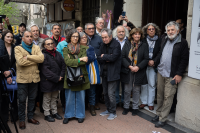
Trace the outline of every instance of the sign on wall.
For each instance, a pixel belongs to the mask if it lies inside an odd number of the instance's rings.
[[[71,12],[75,10],[75,1],[73,0],[63,0],[61,3],[61,7],[64,12]]]
[[[191,38],[190,52],[189,67],[188,76],[196,79],[200,79],[200,0],[194,0],[193,11],[192,25]]]

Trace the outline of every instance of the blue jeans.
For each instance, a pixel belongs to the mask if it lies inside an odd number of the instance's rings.
[[[96,85],[90,85],[90,89],[86,90],[87,95],[88,93],[89,103],[91,105],[95,105],[95,101],[96,89]]]
[[[119,82],[118,80],[115,94],[116,99],[116,103],[117,105],[120,101],[120,97],[119,95],[120,89],[120,80]],[[122,93],[121,98],[121,103],[125,102],[124,101],[124,83],[121,82]]]
[[[142,104],[148,104],[148,106],[154,106],[155,93],[156,85],[156,75],[155,71],[153,67],[150,67],[148,66],[146,71],[148,83],[147,85],[142,85],[141,88],[141,93],[140,97]]]
[[[73,118],[71,117],[80,118],[85,118],[85,90],[79,91],[71,91],[71,89],[65,89],[65,93],[66,105],[65,111],[64,118]]]

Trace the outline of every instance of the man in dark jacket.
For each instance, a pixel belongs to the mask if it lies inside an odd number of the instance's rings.
[[[16,41],[15,45],[17,46],[21,44],[22,40],[22,35],[23,33],[26,29],[26,24],[22,23],[19,25],[19,33],[13,37],[17,40]]]
[[[102,77],[102,83],[104,96],[105,102],[107,109],[106,111],[101,113],[100,115],[102,116],[109,115],[108,120],[112,120],[117,117],[116,112],[116,103],[115,92],[117,85],[117,83],[120,78],[121,60],[121,47],[118,41],[114,40],[112,36],[112,31],[109,29],[105,28],[101,30],[101,35],[103,42],[103,43],[100,48],[99,53],[97,53],[97,59],[99,62],[101,67],[101,71],[100,73]]]
[[[101,37],[95,34],[95,29],[94,24],[90,23],[87,23],[85,26],[85,33],[87,34],[89,42],[89,46],[90,44],[94,49],[96,54],[97,54],[100,48],[100,46],[102,42],[102,41]],[[100,107],[98,105],[100,98],[102,94],[102,90],[103,90],[101,86],[102,85],[96,85],[95,90],[94,88],[95,92],[93,93],[97,93],[94,95],[96,95],[95,104],[96,102],[95,106],[95,110],[100,110]]]
[[[159,122],[155,124],[155,127],[161,127],[165,125],[165,122],[170,111],[173,101],[174,94],[176,93],[177,84],[181,81],[189,60],[189,53],[188,44],[186,40],[181,37],[181,34],[179,34],[179,27],[177,23],[173,21],[172,21],[167,24],[165,28],[167,33],[167,36],[162,39],[161,45],[161,49],[157,57],[156,56],[155,66],[158,66],[158,72],[157,77],[158,81],[157,88],[157,99],[158,107],[156,111],[156,115],[152,120],[153,122],[157,121]]]

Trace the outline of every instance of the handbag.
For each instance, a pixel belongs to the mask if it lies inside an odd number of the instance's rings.
[[[90,83],[91,84],[101,84],[102,82],[102,80],[100,76],[100,67],[96,59],[94,61],[87,65],[86,66],[87,70]]]
[[[14,99],[14,91],[18,89],[18,87],[16,81],[16,77],[17,76],[13,76],[12,72],[9,70],[11,74],[12,78],[11,76],[12,80],[12,83],[10,84],[7,83],[7,79],[4,78],[3,82],[2,80],[2,84],[4,85],[4,88],[5,92],[7,87],[7,91],[10,91],[8,92],[13,91],[12,97],[12,99],[10,94],[9,96],[11,104],[12,103]],[[11,70],[13,70],[13,71],[15,74],[16,75],[16,73],[14,69],[12,67]]]
[[[85,83],[85,79],[81,69],[81,67],[71,67],[67,66],[67,73],[66,71],[67,75],[66,73],[67,77],[67,82],[68,86],[77,86],[81,85]]]

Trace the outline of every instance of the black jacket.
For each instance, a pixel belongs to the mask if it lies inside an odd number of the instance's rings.
[[[66,65],[62,56],[59,52],[56,51],[56,55],[55,57],[48,52],[44,49],[43,51],[44,57],[45,58],[43,63],[39,65],[40,71],[40,76],[41,80],[40,84],[40,88],[42,92],[51,92],[61,90],[63,89],[63,81],[59,81],[60,75],[64,80]]]
[[[101,44],[99,52],[97,54],[97,59],[100,64],[101,68],[100,74],[102,77],[104,65],[107,65],[107,80],[108,82],[113,81],[119,80],[120,78],[121,61],[121,47],[119,43],[119,42],[114,39],[112,39],[109,46],[108,54],[106,54],[106,44],[103,43]],[[101,57],[102,54],[104,54],[102,58]]]
[[[15,71],[16,73],[16,62],[15,55],[14,51],[15,45],[11,45],[11,51],[12,49],[11,55],[11,59],[10,61],[9,57],[6,47],[4,47],[4,54],[2,55],[6,55],[8,56],[4,56],[2,59],[1,69],[4,71],[12,70],[11,69],[12,67]],[[15,75],[14,72],[13,75]],[[11,76],[10,74],[9,78]]]
[[[18,34],[14,36],[14,38],[16,41],[15,45],[17,46],[21,44],[22,42],[22,37],[20,33],[18,33]]]
[[[137,53],[137,62],[136,66],[140,67],[139,68],[138,72],[134,73],[135,75],[135,80],[134,85],[143,85],[149,83],[147,82],[146,71],[147,65],[149,60],[149,56],[148,45],[147,43],[141,42],[139,45]],[[131,70],[129,69],[129,65],[131,65],[131,61],[128,56],[132,44],[131,43],[129,40],[127,40],[122,50],[122,61],[121,78],[121,82],[123,82],[127,84],[130,82],[130,76]]]
[[[158,38],[155,43],[155,45],[153,51],[153,55],[152,59],[148,59],[151,60],[153,60],[155,64],[156,58],[157,57],[161,47],[161,43],[162,39],[160,38]],[[147,40],[147,38],[143,38],[145,39],[141,40],[149,46]]]
[[[172,55],[171,64],[171,68],[170,77],[174,77],[176,75],[183,76],[184,71],[185,72],[187,65],[188,67],[189,57],[189,50],[187,41],[184,38],[183,39],[179,33],[179,37],[177,41],[174,45]],[[157,67],[159,65],[161,57],[162,57],[162,53],[168,39],[167,35],[166,37],[163,37],[161,44],[161,49],[158,55],[158,57],[156,57],[156,61],[155,66]]]
[[[0,40],[0,57],[4,55],[5,45],[3,40],[1,38]]]

